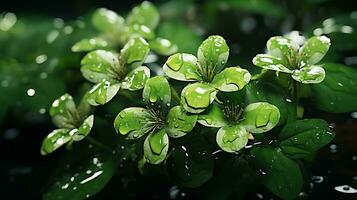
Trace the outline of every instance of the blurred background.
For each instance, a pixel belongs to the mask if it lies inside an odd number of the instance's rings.
[[[91,23],[91,14],[96,8],[105,7],[124,16],[141,1],[81,0],[70,0],[54,1],[36,0],[30,1],[13,0],[1,2],[0,13],[0,185],[1,199],[40,199],[60,161],[60,157],[66,153],[64,149],[46,157],[40,156],[40,147],[43,139],[54,127],[48,114],[48,109],[54,99],[66,92],[79,97],[88,86],[79,70],[82,54],[71,52],[71,46],[82,38],[94,36],[96,32]],[[273,0],[228,0],[224,1],[206,0],[181,0],[161,1],[153,1],[161,13],[160,24],[156,31],[157,35],[167,38],[177,44],[180,52],[195,53],[198,46],[208,35],[217,34],[222,35],[230,46],[231,51],[229,62],[237,64],[252,71],[256,70],[250,61],[256,54],[264,51],[266,42],[271,36],[289,34],[299,37],[326,34],[332,39],[332,46],[324,61],[338,62],[356,69],[357,65],[357,2],[350,0],[305,0],[295,1]],[[310,180],[299,197],[301,199],[357,199],[357,193],[351,194],[335,187],[346,185],[356,188],[357,184],[357,112],[338,114],[327,113],[311,108],[307,104],[306,117],[317,117],[326,119],[336,131],[336,138],[331,145],[324,148],[317,156],[315,161],[306,165]],[[114,198],[131,199],[193,199],[194,195],[190,190],[182,191],[164,180],[138,176],[135,184],[124,187],[130,180],[113,180],[97,195],[91,199],[110,199]],[[263,188],[259,188],[248,195],[247,199],[278,199]],[[103,113],[103,121],[111,116]],[[97,127],[94,134],[102,131]],[[158,64],[162,64],[165,60],[158,60]],[[118,113],[118,108],[111,113]]]

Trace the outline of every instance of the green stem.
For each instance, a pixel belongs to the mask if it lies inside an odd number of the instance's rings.
[[[173,86],[171,86],[171,94],[172,96],[179,105],[180,103],[181,99],[177,92]]]
[[[85,139],[92,144],[100,148],[106,149],[107,150],[111,150],[111,148],[104,144],[94,138],[90,136],[86,136]]]
[[[268,73],[268,70],[266,69],[262,69],[260,73],[253,76],[252,76],[251,80],[255,80],[259,79],[263,76],[264,76],[267,71]]]

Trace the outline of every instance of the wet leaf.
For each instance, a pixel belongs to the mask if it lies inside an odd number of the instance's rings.
[[[142,38],[140,37],[136,37],[131,39],[125,44],[125,45],[121,51],[121,56],[120,58],[127,64],[136,65],[134,66],[139,66],[143,63],[147,56],[150,50],[149,48],[149,44]]]
[[[64,94],[53,102],[50,109],[50,112],[49,112],[53,122],[57,127],[62,128],[70,128],[68,129],[75,128],[76,123],[79,118],[79,116],[74,102],[72,97],[68,94]]]
[[[209,84],[207,83],[195,83],[187,85],[182,91],[181,96],[181,103],[186,111],[193,113],[200,113],[204,111],[214,100],[215,97],[217,93],[217,90]]]
[[[98,8],[94,13],[92,17],[92,23],[94,27],[100,31],[104,32],[108,32],[120,30],[124,25],[124,18],[120,16],[116,13],[113,11],[109,10],[105,8]]]
[[[117,56],[112,53],[108,51],[102,50],[94,50],[96,51],[89,52],[81,61],[81,71],[83,76],[89,81],[95,83],[99,83],[103,81],[103,80],[107,80],[112,82],[117,80],[118,76],[118,72],[121,67],[120,68],[119,62]]]
[[[283,65],[285,64],[282,60],[281,58],[266,54],[259,54],[255,56],[252,61],[254,65],[261,67],[264,69],[272,70],[287,73],[292,73],[292,71]]]
[[[168,124],[166,128],[166,131],[169,136],[174,138],[181,137],[185,135],[191,131],[194,127],[196,123],[197,119],[197,115],[192,115],[188,113],[180,106],[176,106],[172,108],[171,108],[168,114],[167,118],[167,122]]]
[[[162,129],[157,132],[151,133],[150,133],[147,137],[144,142],[144,155],[147,161],[152,164],[160,164],[166,157],[168,151],[169,145],[169,139],[167,134],[166,134],[164,129]]]
[[[270,130],[275,127],[278,123],[280,118],[280,114],[279,109],[275,106],[266,102],[259,102],[250,104],[245,108],[244,113],[244,118],[241,124],[246,128],[248,132],[255,133],[261,133],[266,132]]]
[[[299,46],[299,45],[294,42],[290,39],[279,36],[275,36],[270,38],[267,43],[267,48],[269,52],[272,56],[280,58],[284,64],[285,68],[286,67],[290,66],[292,59],[297,57],[297,53]],[[294,67],[296,66],[291,66]]]
[[[155,33],[150,29],[146,26],[144,25],[134,24],[130,26],[128,30],[129,31],[127,37],[131,38],[140,37],[141,37],[148,40],[153,40],[155,37]]]
[[[129,139],[136,139],[144,135],[150,129],[147,125],[150,120],[151,116],[151,115],[146,109],[137,107],[130,107],[132,108],[127,108],[121,111],[116,117],[114,123],[114,127],[117,133],[124,135]]]
[[[144,1],[139,5],[133,8],[131,12],[129,14],[126,19],[127,23],[131,25],[136,24],[144,25],[148,27],[149,29],[154,30],[157,26],[159,22],[160,18],[160,15],[158,11],[155,6],[151,3],[147,1]]]
[[[171,102],[171,89],[167,79],[162,76],[155,76],[157,77],[150,78],[145,85],[144,89],[143,90],[143,98],[144,100],[149,106],[153,104],[154,105],[159,105],[163,107],[169,106]]]
[[[150,48],[152,50],[161,55],[162,55],[166,56],[171,55],[177,52],[178,48],[177,46],[167,39],[158,37],[153,40],[149,42]]]
[[[221,127],[225,125],[226,125],[226,120],[224,114],[219,106],[215,103],[213,103],[207,110],[202,113],[198,115],[198,122],[203,125],[209,127]]]
[[[356,81],[357,74],[357,70],[347,66],[339,64],[333,63],[328,63],[323,65],[326,72],[326,76],[323,82],[316,84],[312,84],[311,86],[313,97],[312,95],[311,101],[316,107],[322,110],[335,113],[348,112],[357,111],[357,79]]]
[[[314,36],[307,40],[305,44],[299,49],[300,59],[311,65],[318,63],[325,55],[329,49],[331,43],[329,38],[325,36]]]
[[[322,67],[312,65],[314,66],[307,66],[300,69],[294,70],[293,75],[292,73],[292,78],[299,82],[306,84],[312,84],[319,83],[323,81],[325,77],[325,71]]]
[[[228,59],[229,53],[229,48],[225,41],[223,37],[216,35],[212,35],[214,36],[210,36],[205,40],[203,42],[198,49],[197,55],[199,63],[203,69],[207,69],[202,71],[207,75],[205,76],[210,76],[210,74],[215,74],[222,70]]]
[[[101,38],[97,37],[98,38],[83,39],[73,45],[71,49],[74,52],[85,52],[100,49],[105,49],[109,47],[109,46],[108,42]]]
[[[120,84],[118,83],[112,83],[106,80],[103,80],[103,81],[93,86],[91,89],[88,93],[87,100],[90,105],[94,106],[103,105],[110,101],[117,93],[118,92],[120,88]]]
[[[184,81],[191,81],[202,80],[201,76],[198,70],[198,66],[197,59],[194,55],[190,54],[182,53],[178,53],[169,57],[164,66],[163,65],[163,70],[167,76],[174,79]]]
[[[69,133],[73,133],[72,137],[73,141],[79,141],[86,137],[89,133],[91,130],[93,126],[94,120],[94,115],[91,115],[85,119],[81,126],[80,125],[74,134],[72,131]]]
[[[297,163],[285,156],[279,148],[274,149],[265,147],[256,147],[251,150],[251,154],[253,157],[253,162],[260,170],[263,174],[263,184],[273,193],[279,197],[283,199],[293,199],[298,196],[302,188],[302,182],[303,184],[302,175],[300,169]]]
[[[41,149],[41,153],[42,155],[46,155],[53,152],[54,151],[71,140],[70,129],[56,129],[53,131],[48,135],[46,137],[43,141],[42,144]]]
[[[224,126],[218,130],[216,137],[216,141],[219,147],[225,151],[231,153],[236,152],[245,147],[248,142],[249,133],[246,130],[243,126],[239,125],[226,125],[228,126]]]
[[[335,134],[329,129],[328,124],[324,120],[320,119],[305,119],[303,120],[298,120],[287,124],[281,131],[279,138],[280,142],[279,145],[285,154],[293,158],[302,158],[310,155],[315,152],[319,149],[333,140]]]
[[[150,69],[145,66],[140,66],[131,71],[124,79],[122,82],[122,88],[125,89],[132,91],[138,90],[143,88],[145,84],[150,77]]]
[[[216,75],[215,76],[212,82],[212,85],[217,89],[224,92],[231,92],[241,90],[245,85],[249,83],[251,77],[250,73],[246,70],[239,67],[230,67],[225,69],[221,72]]]

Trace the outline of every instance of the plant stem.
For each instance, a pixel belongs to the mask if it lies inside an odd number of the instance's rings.
[[[264,76],[267,71],[268,73],[268,70],[264,69],[262,69],[260,73],[253,76],[252,76],[251,80],[255,80],[259,79],[263,76]]]
[[[181,99],[177,92],[173,86],[171,86],[171,94],[172,96],[179,105],[180,103],[180,101]]]
[[[107,149],[105,150],[110,150],[111,148],[104,144],[94,138],[90,136],[86,136],[85,139],[92,144],[100,148]]]

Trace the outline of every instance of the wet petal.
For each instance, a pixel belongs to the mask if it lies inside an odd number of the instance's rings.
[[[152,50],[161,55],[165,55],[166,56],[171,55],[177,52],[178,48],[177,45],[174,44],[170,41],[166,39],[162,38],[157,38],[149,42],[150,48]]]
[[[90,116],[86,118],[80,127],[75,131],[72,130],[70,133],[71,136],[74,141],[79,141],[86,137],[89,133],[91,130],[93,126],[94,120],[94,115],[90,115]]]
[[[152,164],[158,164],[165,160],[168,151],[169,145],[169,139],[167,134],[166,134],[164,129],[162,129],[156,133],[152,133],[148,135],[144,142],[144,155],[147,161]]]
[[[279,109],[275,106],[266,102],[259,102],[250,104],[245,108],[244,113],[244,118],[242,122],[241,123],[246,129],[248,131],[252,133],[261,133],[266,132],[270,130],[275,127],[278,123],[280,118],[280,114]]]
[[[138,90],[143,88],[145,84],[150,77],[150,69],[145,66],[140,66],[142,67],[138,67],[131,71],[124,79],[122,83],[122,88],[125,89],[132,91]]]
[[[300,69],[294,70],[293,75],[292,73],[292,78],[299,82],[306,84],[310,84],[319,83],[323,81],[325,77],[325,71],[322,67],[318,66],[307,66]]]
[[[209,36],[200,46],[197,53],[199,64],[200,64],[202,68],[201,73],[208,75],[213,73],[213,74],[217,73],[223,68],[226,63],[228,59],[229,53],[229,48],[225,41],[223,37],[216,35],[212,36]]]
[[[197,59],[194,55],[190,54],[182,53],[178,53],[169,57],[164,66],[163,65],[163,70],[167,76],[174,79],[184,81],[189,81],[202,80],[198,70],[198,64]]]
[[[157,77],[150,78],[145,85],[143,91],[143,98],[145,102],[149,105],[154,105],[169,106],[171,101],[171,89],[167,79],[162,76],[155,76]]]
[[[160,19],[160,15],[156,7],[151,3],[147,1],[144,1],[144,2],[137,6],[133,8],[129,14],[128,15],[126,20],[128,24],[133,25],[133,24],[137,24],[144,25],[153,30],[157,27],[158,24]]]
[[[74,102],[72,97],[68,94],[64,94],[53,102],[50,108],[50,115],[52,118],[53,122],[57,127],[62,128],[75,128],[75,122],[78,120],[79,116]]]
[[[54,151],[71,140],[70,131],[70,129],[57,129],[53,131],[48,135],[47,135],[45,139],[43,140],[41,148],[41,153],[42,155],[46,155],[53,152]]]
[[[185,110],[192,113],[198,113],[202,112],[213,102],[215,97],[217,93],[217,90],[209,84],[205,83],[195,83],[187,85],[182,91],[181,96],[181,102]]]
[[[122,59],[124,63],[132,65],[139,66],[144,62],[150,50],[147,41],[140,37],[136,37],[132,38],[127,42],[123,48],[120,53],[121,55],[120,54],[121,61]]]
[[[239,67],[230,67],[225,69],[214,77],[212,84],[215,88],[221,91],[227,92],[231,92],[235,91],[240,90],[250,81],[251,77],[250,73],[246,70]]]
[[[271,55],[265,54],[257,54],[253,59],[253,64],[257,66],[261,67],[265,69],[271,70],[288,73],[291,73],[291,70],[284,66],[284,63],[281,58],[276,57]]]
[[[104,80],[104,79],[110,81],[114,81],[117,79],[117,75],[116,71],[120,68],[119,63],[119,62],[116,55],[108,51],[102,50],[94,50],[96,51],[89,52],[81,61],[81,71],[83,76],[89,81],[94,83],[98,83]]]
[[[167,118],[167,122],[168,124],[166,128],[166,131],[170,137],[174,137],[175,138],[184,136],[194,128],[197,120],[197,115],[193,115],[188,113],[180,106],[176,106],[172,108],[171,108],[168,114]]]
[[[100,49],[104,49],[108,48],[109,45],[108,42],[101,38],[96,37],[98,38],[83,39],[73,45],[71,49],[74,52],[85,52]]]
[[[120,16],[115,12],[107,9],[105,8],[98,8],[94,13],[92,17],[92,23],[94,27],[100,31],[105,32],[109,32],[118,30],[124,27],[124,18]]]
[[[268,40],[267,44],[267,48],[270,54],[275,57],[281,58],[285,66],[287,65],[285,64],[289,64],[289,60],[296,57],[299,46],[299,45],[290,39],[279,36],[275,36],[277,37],[272,37]]]
[[[299,51],[301,62],[306,62],[306,64],[308,64],[312,65],[318,63],[325,55],[329,49],[331,43],[329,38],[325,36],[314,36],[316,37],[312,37],[306,41],[306,43],[301,47]],[[303,68],[304,64],[305,63],[300,63]]]
[[[203,125],[209,127],[221,127],[226,125],[226,120],[224,114],[219,106],[215,103],[213,103],[205,112],[201,113],[198,117],[198,122]]]
[[[127,37],[131,38],[134,37],[141,37],[148,40],[153,40],[155,37],[155,33],[150,29],[146,26],[145,25],[133,24],[135,25],[131,25],[128,30],[129,31]]]
[[[219,129],[216,136],[216,141],[220,148],[227,152],[236,152],[245,147],[248,141],[249,134],[243,126],[239,125],[228,125]]]
[[[138,107],[130,107],[132,108],[127,108],[121,111],[116,117],[114,123],[114,125],[116,132],[126,136],[129,139],[136,139],[144,135],[149,129],[147,125],[147,124],[150,120],[151,116],[149,112],[146,109]]]
[[[93,86],[89,92],[88,91],[87,102],[93,106],[103,105],[110,101],[117,93],[118,92],[120,88],[120,84],[118,83],[112,83],[106,80],[103,80],[103,81]]]

